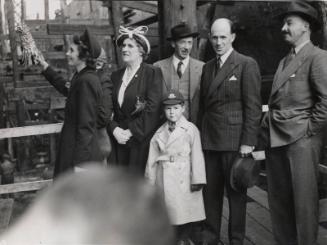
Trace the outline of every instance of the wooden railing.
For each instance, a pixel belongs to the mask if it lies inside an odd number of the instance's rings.
[[[6,128],[0,129],[0,140],[10,138],[30,136],[39,135],[59,133],[62,128],[63,123],[56,123],[52,124],[37,125],[20,127],[10,128]],[[16,183],[12,184],[0,185],[0,194],[15,193],[19,192],[32,191],[38,190],[48,186],[52,183],[52,179],[48,180],[43,180],[27,182]]]
[[[63,123],[56,123],[52,124],[37,125],[20,127],[10,128],[6,128],[0,129],[0,140],[10,138],[30,136],[38,135],[51,134],[59,133],[62,128]],[[40,180],[42,181],[37,181],[17,183],[5,185],[0,185],[0,194],[12,193],[26,191],[38,190],[49,185],[53,180]],[[327,166],[319,164],[319,171],[324,174],[327,174]]]

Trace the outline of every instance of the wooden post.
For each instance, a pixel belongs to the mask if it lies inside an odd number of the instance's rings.
[[[208,35],[210,31],[211,26],[213,17],[215,12],[216,4],[217,3],[210,3],[207,8],[205,14],[204,13],[205,16],[204,20],[199,28],[201,30],[200,35],[200,37],[198,43],[198,57],[200,60],[204,60],[205,56],[205,53],[208,42]]]
[[[192,30],[197,31],[196,4],[197,0],[162,0],[158,1],[159,7],[158,5],[159,14],[160,46],[161,48],[160,57],[164,58],[170,55],[171,49],[169,44],[166,40],[170,35],[170,31],[172,27],[180,23],[185,22],[190,26]],[[192,55],[193,57],[197,57],[197,42],[195,42],[193,46]]]
[[[49,0],[44,0],[44,5],[45,15],[45,19],[47,23],[49,20]]]
[[[26,4],[25,0],[21,0],[21,20],[20,18],[21,22],[25,21],[26,17]]]
[[[320,2],[318,3],[320,14],[321,12],[322,20],[322,35],[323,33],[322,47],[323,49],[327,49],[327,4],[324,2]]]
[[[123,20],[123,16],[121,4],[119,1],[107,0],[108,2],[108,8],[110,21],[109,25],[110,23],[114,28],[114,35],[116,38],[119,34],[119,26],[124,24]],[[121,67],[123,63],[121,58],[120,51],[119,53],[117,46],[116,48],[115,41],[117,39],[113,39],[114,43],[115,50],[116,62],[118,65],[118,67]]]
[[[17,47],[16,38],[15,25],[14,10],[14,6],[12,0],[5,0],[5,4],[4,5],[6,17],[8,21],[9,36],[11,52],[12,59],[13,77],[13,82],[15,88],[19,77],[18,70],[18,62]]]
[[[5,51],[5,43],[4,38],[3,34],[4,36],[3,23],[3,18],[2,7],[1,7],[3,2],[4,1],[0,0],[0,59],[4,59]]]

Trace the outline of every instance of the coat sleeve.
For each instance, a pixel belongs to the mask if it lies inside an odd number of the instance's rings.
[[[147,162],[145,170],[145,177],[148,182],[154,185],[155,185],[156,181],[156,176],[158,164],[157,165],[156,159],[158,158],[159,154],[159,149],[157,144],[155,140],[155,136],[154,136],[151,141],[150,144],[149,153]]]
[[[192,148],[191,155],[191,184],[206,184],[206,180],[205,163],[201,145],[200,134],[196,126],[193,126],[193,140],[191,150]]]
[[[131,121],[128,125],[128,127],[131,131],[134,137],[139,141],[141,141],[151,133],[158,127],[160,116],[161,110],[160,110],[163,93],[162,94],[163,86],[163,77],[160,68],[153,67],[146,75],[147,76],[142,79],[146,79],[146,97],[145,95],[146,104],[144,109],[140,115]]]
[[[48,65],[47,69],[42,72],[42,73],[45,77],[59,92],[65,96],[69,95],[68,94],[68,87],[66,87],[68,80],[64,79],[59,73],[54,70],[49,66]]]
[[[241,145],[245,145],[254,146],[257,144],[257,139],[260,126],[260,122],[262,114],[261,93],[261,79],[260,72],[257,62],[249,57],[242,71],[242,95],[243,117],[243,124],[241,140]]]
[[[112,95],[112,91],[113,85],[109,75],[108,74],[106,70],[101,70],[98,74],[100,79],[102,91],[102,95],[100,107],[100,114],[99,118],[98,125],[100,128],[105,127],[107,126],[111,118],[113,109]]]
[[[326,125],[327,117],[327,71],[326,67],[327,61],[327,52],[319,52],[313,59],[311,66],[310,75],[310,82],[312,87],[316,102],[313,107],[311,111],[311,117],[309,121],[307,134],[310,136],[320,132],[322,128]]]
[[[97,86],[97,83],[100,87],[100,82],[94,81],[99,78],[96,76],[88,76],[79,81],[79,85],[77,97],[77,108],[76,133],[76,146],[74,152],[74,157],[73,157],[75,165],[89,160],[92,153],[91,144],[96,132],[97,128],[97,112],[99,100],[99,91],[97,91],[101,88]]]

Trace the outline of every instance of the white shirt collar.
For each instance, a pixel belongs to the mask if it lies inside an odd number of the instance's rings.
[[[295,54],[298,54],[301,49],[308,43],[311,41],[309,40],[306,41],[302,43],[296,47],[294,49]]]
[[[175,56],[174,54],[173,56],[173,65],[176,71],[177,69],[178,63],[181,61],[183,62],[183,64],[181,68],[182,70],[183,73],[188,64],[190,59],[190,56],[188,56],[183,60],[181,60]]]
[[[233,51],[233,47],[231,47],[226,53],[221,56],[220,57],[221,61],[220,66],[222,66],[226,61],[232,52]]]

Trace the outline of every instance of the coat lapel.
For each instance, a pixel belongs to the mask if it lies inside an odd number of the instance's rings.
[[[283,66],[285,58],[281,61],[278,68],[275,76],[274,79],[272,87],[271,95],[270,97],[284,84],[289,80],[290,76],[296,72],[302,65],[305,61],[308,56],[312,51],[314,47],[312,43],[308,43],[310,44],[305,45],[284,70]]]
[[[168,91],[169,90],[171,89],[171,82],[173,78],[173,74],[174,70],[172,63],[172,55],[171,57],[165,60],[164,61],[162,64],[162,70],[164,78],[165,85]]]
[[[185,131],[185,130],[187,126],[186,124],[187,120],[183,117],[177,122],[176,127],[174,131],[170,133],[166,147],[173,143],[181,137]],[[167,129],[166,131],[168,131]]]
[[[194,62],[194,59],[190,57],[189,65],[190,67],[190,91],[189,89],[190,97],[191,102],[192,100],[194,95],[197,88],[197,78],[196,74],[198,74],[200,73],[200,69],[201,67]]]
[[[217,89],[222,83],[233,71],[238,65],[239,64],[237,61],[236,56],[237,54],[235,50],[234,50],[227,59],[225,63],[223,65],[219,70],[216,76],[209,86],[208,93],[207,92],[208,98],[209,98],[213,92],[215,92]],[[212,66],[216,65],[214,61]],[[214,69],[211,70],[214,71]]]

